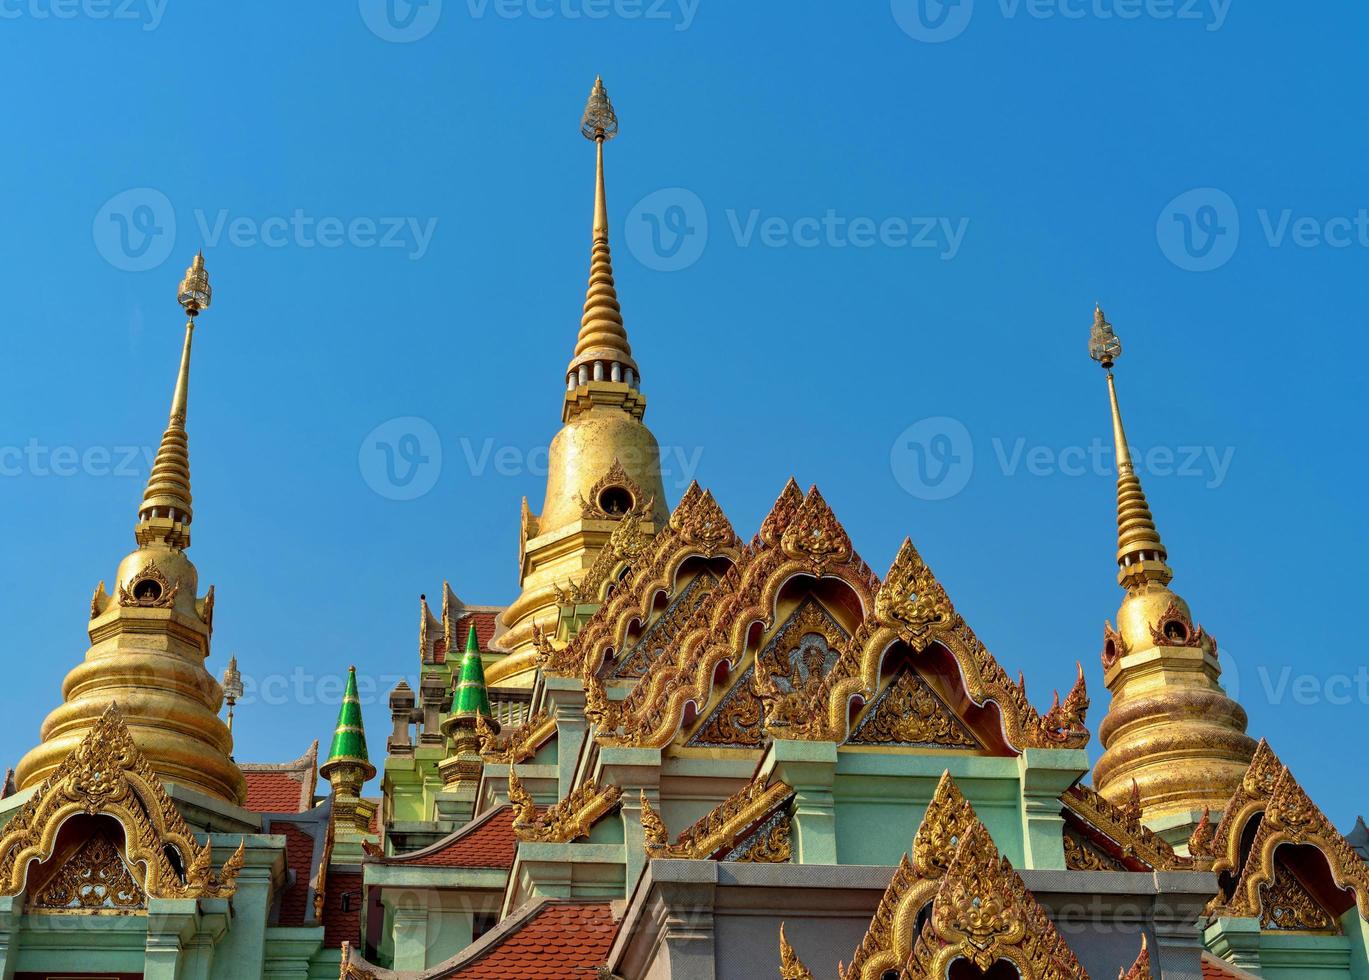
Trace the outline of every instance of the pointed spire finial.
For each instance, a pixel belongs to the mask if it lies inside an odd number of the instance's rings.
[[[573,391],[579,386],[594,381],[626,383],[629,388],[637,388],[638,368],[631,352],[616,291],[611,259],[604,170],[604,143],[618,134],[618,120],[601,79],[597,78],[582,118],[581,133],[596,144],[596,183],[590,276],[578,339],[567,373],[568,390]]]
[[[1153,581],[1165,586],[1174,574],[1167,564],[1167,553],[1161,540],[1140,481],[1135,471],[1123,425],[1112,368],[1121,351],[1121,344],[1101,308],[1097,305],[1090,340],[1090,355],[1106,369],[1112,418],[1117,470],[1117,503],[1119,583],[1129,590]]]
[[[350,666],[338,718],[327,761],[320,769],[320,774],[326,779],[331,779],[332,773],[345,767],[360,772],[363,782],[374,777],[375,768],[369,761],[356,675],[356,666]]]
[[[490,720],[492,715],[476,629],[473,624],[469,630],[456,684],[454,688],[451,719],[468,719],[472,724],[477,716]]]
[[[211,304],[212,294],[202,252],[194,257],[178,288],[177,299],[187,315],[183,350],[169,415],[169,421],[153,464],[139,513],[137,537],[141,545],[146,546],[154,540],[163,540],[170,548],[183,549],[189,546],[189,527],[193,518],[186,425],[190,363],[195,318]]]

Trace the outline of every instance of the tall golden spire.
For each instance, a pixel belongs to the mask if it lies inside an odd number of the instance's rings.
[[[581,120],[580,133],[595,144],[596,172],[590,273],[577,341],[565,375],[561,428],[549,446],[546,489],[540,514],[523,509],[519,552],[521,596],[502,614],[507,629],[498,643],[512,655],[488,667],[489,684],[531,683],[536,660],[536,629],[556,634],[561,613],[558,597],[567,583],[577,583],[592,566],[622,520],[638,521],[645,536],[664,526],[670,511],[663,484],[658,442],[643,422],[647,400],[639,386],[640,374],[624,327],[612,267],[604,167],[604,144],[618,134],[619,122],[601,79],[596,78]]]
[[[191,354],[195,317],[210,305],[212,294],[202,252],[196,254],[179,287],[177,298],[187,315],[183,348],[167,426],[152,467],[139,512],[138,541],[144,545],[160,537],[170,546],[182,549],[190,545],[189,528],[193,518],[186,425]]]
[[[1096,309],[1090,341],[1090,355],[1106,369],[1117,463],[1118,582],[1127,592],[1117,616],[1117,628],[1105,627],[1103,662],[1105,682],[1113,698],[1098,733],[1105,751],[1094,768],[1094,781],[1101,794],[1120,806],[1133,792],[1139,795],[1144,822],[1181,849],[1205,810],[1220,812],[1237,788],[1256,746],[1245,733],[1247,714],[1222,688],[1216,641],[1196,623],[1186,602],[1169,588],[1173,574],[1133,462],[1124,431],[1112,369],[1122,346],[1100,307]]]
[[[1140,480],[1135,471],[1123,425],[1112,367],[1121,353],[1121,344],[1100,306],[1096,306],[1090,342],[1090,355],[1106,370],[1111,408],[1117,467],[1117,503],[1119,583],[1130,589],[1148,582],[1169,583],[1174,575],[1166,562],[1167,555],[1155,524]]]
[[[604,144],[618,134],[618,121],[601,78],[596,78],[581,123],[581,133],[596,144],[596,184],[590,273],[579,334],[573,357],[567,369],[568,389],[589,381],[621,381],[636,388],[638,368],[632,356],[615,287],[609,241],[609,231],[604,172]]]
[[[198,572],[186,553],[192,516],[186,426],[191,346],[195,317],[210,304],[211,292],[202,254],[195,257],[178,289],[178,301],[187,315],[184,343],[167,426],[141,504],[135,534],[138,547],[119,564],[112,595],[100,584],[91,600],[88,632],[91,644],[83,660],[68,673],[63,685],[64,702],[48,714],[41,729],[42,742],[23,757],[16,771],[21,789],[37,784],[49,775],[97,724],[109,705],[118,703],[134,741],[159,777],[237,805],[245,799],[245,779],[231,757],[232,739],[228,726],[217,716],[225,693],[206,668],[213,622],[214,590],[198,596]],[[238,689],[234,662],[225,677],[236,697]]]

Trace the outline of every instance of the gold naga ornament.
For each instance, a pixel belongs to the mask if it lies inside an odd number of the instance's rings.
[[[524,842],[568,843],[588,836],[594,824],[618,806],[621,800],[621,789],[615,786],[600,787],[592,780],[583,784],[565,798],[539,814],[535,802],[510,765],[508,782],[509,800],[514,809],[513,829],[518,840]]]
[[[766,777],[757,777],[699,819],[672,843],[665,823],[643,791],[640,801],[647,856],[651,858],[733,861],[739,863],[786,863],[792,857],[792,822],[789,804],[794,795],[794,789],[780,780],[767,786]]]
[[[102,831],[95,832],[64,866],[56,870],[35,897],[39,909],[81,911],[145,909],[147,898],[232,897],[244,858],[245,840],[217,873],[212,869],[212,846],[199,843],[131,737],[117,704],[110,704],[101,719],[0,832],[0,895],[20,895],[27,889],[34,869],[52,861],[63,828],[73,817],[111,817],[122,829],[122,849]],[[169,854],[179,857],[174,865]]]

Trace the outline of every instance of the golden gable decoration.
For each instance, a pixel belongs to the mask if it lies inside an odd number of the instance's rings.
[[[525,722],[505,732],[497,732],[482,715],[476,715],[476,731],[481,741],[480,753],[486,763],[517,765],[532,758],[543,743],[556,732],[556,723],[546,709],[539,709]]]
[[[1065,836],[1067,865],[1071,870],[1107,870],[1156,871],[1201,870],[1193,858],[1178,855],[1169,844],[1142,823],[1138,799],[1126,808],[1115,805],[1091,788],[1076,783],[1061,796],[1067,816]],[[1080,844],[1081,835],[1070,826],[1070,817],[1090,830],[1087,842],[1106,855],[1108,861],[1100,862],[1089,848]]]
[[[119,604],[126,607],[132,606],[150,608],[170,608],[173,604],[179,589],[179,584],[173,584],[158,567],[154,561],[149,561],[134,578],[131,591],[121,583],[118,590]],[[102,583],[97,595],[104,589]]]
[[[781,980],[814,980],[813,976],[800,960],[787,939],[783,923],[781,923],[779,934],[781,965],[780,974]]]
[[[767,785],[765,779],[758,777],[721,803],[681,834],[672,844],[662,820],[643,793],[642,797],[643,825],[647,831],[646,848],[649,858],[707,859],[753,861],[763,863],[780,863],[790,858],[790,827],[788,811],[782,809],[794,793],[793,788],[780,781]],[[757,829],[766,831],[760,839],[752,840]]]
[[[692,481],[664,528],[631,563],[629,573],[569,643],[558,649],[547,637],[535,637],[543,671],[559,675],[584,677],[599,670],[603,661],[615,651],[622,653],[629,630],[652,620],[658,595],[672,595],[680,568],[691,557],[724,557],[735,563],[740,556],[741,543],[711,494]]]
[[[969,729],[913,669],[904,669],[864,711],[849,740],[853,744],[880,745],[913,745],[963,749],[979,749],[980,745]]]
[[[1011,747],[1082,748],[1090,737],[1084,721],[1089,703],[1082,668],[1078,669],[1075,684],[1062,702],[1057,694],[1051,709],[1042,717],[1027,699],[1024,681],[1013,682],[950,603],[949,597],[909,539],[905,540],[874,600],[875,615],[867,618],[821,687],[796,708],[794,715],[811,719],[807,725],[790,736],[812,740],[845,742],[848,737],[849,706],[856,697],[868,703],[879,692],[884,656],[895,642],[903,641],[916,655],[936,642],[956,660],[970,701],[981,708],[992,700],[998,707],[1006,740]]]
[[[1211,916],[1258,917],[1266,927],[1289,928],[1279,923],[1289,921],[1322,921],[1295,892],[1306,892],[1298,882],[1280,876],[1286,870],[1275,854],[1282,845],[1310,845],[1318,850],[1327,862],[1335,888],[1352,891],[1360,916],[1369,922],[1369,866],[1313,803],[1286,766],[1282,766],[1266,802],[1261,819],[1230,897],[1216,896],[1205,911]],[[1266,785],[1273,752],[1268,751],[1261,770],[1252,775],[1253,796]],[[1240,834],[1218,826],[1218,839],[1239,841],[1244,835],[1244,823]],[[1321,928],[1334,928],[1333,916],[1328,913]],[[1282,907],[1292,901],[1296,908]]]
[[[44,911],[101,911],[123,913],[146,909],[146,897],[129,868],[124,862],[116,845],[101,833],[87,839],[42,887],[30,904],[30,909]]]
[[[849,546],[849,539],[815,486],[786,522],[782,517],[794,506],[789,484],[757,536],[690,619],[674,646],[652,667],[623,702],[614,726],[602,726],[596,737],[601,744],[664,748],[678,735],[687,704],[703,706],[709,702],[720,667],[726,662],[728,675],[734,671],[747,653],[750,633],[757,624],[766,633],[774,628],[779,590],[796,575],[837,579],[851,588],[863,609],[872,609],[879,580]]]
[[[627,473],[619,459],[615,458],[608,472],[591,487],[587,499],[581,496],[582,518],[589,520],[621,520],[637,512],[645,497],[645,492]],[[629,495],[631,503],[629,508],[619,511],[611,511],[604,508],[602,500],[605,490],[620,489]],[[643,513],[650,513],[649,509]]]
[[[944,978],[951,963],[961,958],[986,971],[1001,959],[1010,962],[1024,980],[1087,980],[1087,976],[1045,912],[1026,888],[1009,861],[1000,855],[988,832],[945,772],[914,840],[913,860],[904,855],[872,919],[871,925],[849,968],[838,968],[841,980],[878,980],[891,970],[903,978]],[[786,941],[781,939],[782,975],[800,978],[809,975]],[[916,924],[930,901],[931,910],[919,932]]]
[[[615,786],[600,787],[592,780],[581,785],[562,800],[540,814],[532,798],[511,766],[508,783],[510,801],[514,809],[513,829],[519,841],[530,842],[567,843],[588,836],[594,824],[618,805],[621,799],[621,789]]]
[[[108,816],[118,821],[124,832],[123,860],[137,888],[148,898],[232,897],[236,889],[236,878],[243,864],[245,840],[217,873],[212,870],[212,846],[199,844],[131,737],[117,704],[111,704],[101,719],[0,832],[0,895],[19,895],[26,889],[31,866],[52,859],[60,829],[72,815]],[[106,862],[100,866],[109,886],[126,889],[126,885]],[[184,873],[180,874],[167,855],[172,847],[180,857]]]

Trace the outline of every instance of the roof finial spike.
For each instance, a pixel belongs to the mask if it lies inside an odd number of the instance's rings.
[[[156,539],[164,540],[171,547],[181,549],[189,546],[188,527],[193,518],[186,425],[191,354],[195,318],[211,304],[212,292],[201,251],[194,257],[178,288],[177,299],[187,315],[183,349],[169,414],[169,421],[153,464],[139,513],[138,540],[144,546]],[[147,524],[155,519],[170,519],[170,528],[153,528]]]
[[[1112,369],[1122,350],[1121,343],[1098,304],[1095,312],[1089,347],[1091,356],[1106,370],[1112,418],[1117,470],[1117,502],[1119,583],[1130,590],[1152,582],[1165,585],[1174,575],[1167,564],[1167,553],[1161,540],[1140,481],[1136,474],[1124,428]]]
[[[632,356],[615,287],[609,243],[609,230],[604,169],[604,143],[616,136],[619,129],[617,117],[601,80],[597,77],[581,120],[581,134],[596,144],[596,186],[592,238],[591,266],[580,331],[572,360],[568,368],[569,389],[591,381],[621,382],[637,388],[638,367]]]

